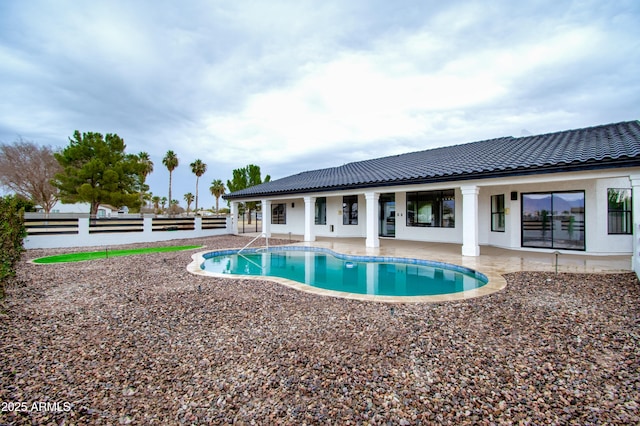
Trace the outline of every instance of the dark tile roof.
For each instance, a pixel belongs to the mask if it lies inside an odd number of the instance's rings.
[[[445,147],[350,163],[337,167],[303,172],[225,195],[224,199],[232,199],[283,194],[318,192],[340,189],[436,182],[553,172],[634,166],[640,166],[640,121],[631,121],[560,132],[522,137],[506,137]]]

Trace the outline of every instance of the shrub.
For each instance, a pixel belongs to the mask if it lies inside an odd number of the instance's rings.
[[[15,196],[0,197],[0,299],[4,298],[5,290],[5,286],[9,279],[15,276],[15,266],[24,251],[23,240],[26,235],[26,229],[24,225],[24,204]]]

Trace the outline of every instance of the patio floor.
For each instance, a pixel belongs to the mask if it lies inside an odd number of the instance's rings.
[[[502,274],[524,271],[541,271],[552,272],[556,271],[556,255],[552,252],[511,250],[488,246],[480,246],[480,257],[461,256],[461,244],[419,242],[381,238],[379,248],[366,248],[364,238],[334,238],[320,237],[314,242],[302,242],[302,236],[273,234],[272,238],[290,239],[292,244],[327,248],[345,254],[392,257],[405,257],[437,261],[463,266],[481,272],[489,278],[489,284],[477,290],[460,294],[440,296],[423,296],[431,301],[453,300],[490,294],[503,288],[507,284]],[[630,255],[595,256],[580,253],[572,254],[564,252],[557,256],[557,271],[576,273],[611,273],[632,271]],[[353,295],[353,298],[371,299],[373,297]]]

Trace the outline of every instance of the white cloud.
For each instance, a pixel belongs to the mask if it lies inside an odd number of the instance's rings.
[[[636,1],[615,2],[438,2],[434,1],[366,2],[219,2],[197,1],[173,3],[109,1],[75,2],[0,2],[0,140],[12,140],[19,134],[46,144],[65,145],[73,130],[115,132],[123,136],[132,151],[150,151],[156,162],[157,192],[163,192],[165,178],[161,158],[168,149],[177,151],[182,161],[176,176],[193,192],[188,163],[200,157],[211,165],[207,175],[226,180],[233,169],[251,163],[262,165],[263,171],[279,177],[305,170],[433,146],[518,134],[524,129],[537,133],[640,118],[640,56],[640,11]]]
[[[493,108],[507,100],[511,92],[526,84],[531,74],[556,66],[556,70],[581,60],[592,46],[600,44],[599,34],[592,29],[586,28],[551,34],[546,38],[514,44],[443,56],[443,51],[451,51],[451,46],[445,38],[437,38],[426,31],[407,34],[403,37],[393,36],[393,41],[379,40],[371,52],[346,52],[325,63],[315,65],[290,84],[254,94],[248,97],[243,108],[230,114],[217,114],[205,120],[207,132],[229,143],[217,151],[221,160],[232,161],[242,151],[251,153],[263,161],[280,162],[285,151],[288,158],[295,158],[305,153],[339,151],[347,145],[353,150],[385,140],[416,140],[416,147],[425,146],[425,140],[453,134],[460,136],[460,129],[471,125],[459,112]],[[520,128],[534,118],[532,112],[522,113],[513,110],[510,115],[499,120],[500,127],[507,123]],[[434,55],[442,60],[425,70],[423,63],[425,55]],[[381,144],[368,151],[373,156],[391,153]],[[548,117],[548,110],[538,113],[540,120]],[[406,148],[406,143],[392,148]],[[496,123],[486,123],[493,129]]]

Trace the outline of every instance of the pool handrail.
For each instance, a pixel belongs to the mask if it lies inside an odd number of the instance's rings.
[[[266,241],[266,245],[267,251],[269,248],[269,239],[268,235],[264,232],[262,232],[237,252],[238,255],[255,241],[260,238],[264,236],[264,237]]]

